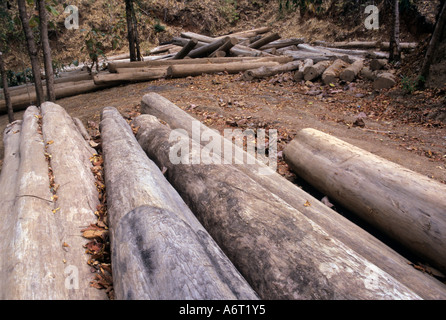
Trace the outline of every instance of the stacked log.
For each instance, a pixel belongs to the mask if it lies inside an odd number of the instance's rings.
[[[348,67],[348,64],[342,60],[341,59],[337,59],[323,72],[322,77],[322,81],[327,85],[336,83],[344,69]]]
[[[301,64],[296,72],[295,72],[293,77],[295,81],[300,81],[304,78],[305,70],[310,67],[313,66],[314,63],[312,59],[305,59]]]
[[[324,72],[332,63],[331,61],[321,61],[309,67],[308,67],[303,71],[304,75],[304,79],[307,81],[312,81],[320,77]]]
[[[254,69],[250,69],[244,72],[243,78],[249,81],[255,79],[263,78],[286,72],[293,71],[300,68],[301,62],[302,61],[294,61],[282,65],[267,67],[269,66],[262,66],[258,68]]]
[[[354,63],[342,70],[339,76],[341,80],[352,82],[360,73],[364,65],[364,64],[363,60],[358,60],[354,62]]]

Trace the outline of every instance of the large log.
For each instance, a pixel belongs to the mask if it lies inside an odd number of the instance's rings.
[[[342,70],[340,74],[340,79],[345,81],[352,82],[360,73],[364,65],[364,61],[362,60],[357,60],[349,66]]]
[[[130,72],[119,73],[99,74],[94,77],[94,82],[96,85],[115,84],[123,83],[128,82],[134,82],[149,81],[158,79],[163,78],[167,75],[167,68],[166,67],[162,68],[147,68],[142,71],[138,71],[134,69],[122,69]]]
[[[219,52],[223,52],[227,55],[231,54],[230,53],[230,51],[238,42],[238,40],[236,38],[230,37],[231,38],[227,39],[225,43],[214,51],[210,56],[210,57],[217,56]]]
[[[260,39],[249,45],[249,47],[254,49],[258,49],[264,46],[265,45],[269,44],[269,43],[280,39],[280,35],[277,33],[273,33],[268,35]]]
[[[186,57],[196,46],[198,44],[198,40],[194,39],[192,39],[188,41],[188,42],[173,58],[174,60],[178,59],[182,59]]]
[[[225,36],[229,36],[239,38],[249,38],[257,36],[268,32],[272,30],[271,29],[270,27],[259,27],[261,28],[256,28],[254,29],[241,31],[233,33],[232,33]],[[220,38],[222,37],[218,37],[216,38]]]
[[[374,49],[378,48],[388,51],[390,47],[389,42],[373,41],[363,41],[341,42],[337,42],[329,43],[322,41],[316,41],[315,43],[322,46],[329,47],[337,48],[352,49]],[[416,48],[418,44],[414,43],[403,42],[399,45],[401,45],[401,49],[406,50],[411,50]]]
[[[325,229],[329,235],[336,238],[380,268],[412,289],[419,295],[425,299],[446,299],[446,288],[443,284],[429,276],[420,272],[412,267],[407,259],[401,256],[352,222],[331,209],[280,175],[273,169],[258,161],[251,165],[246,164],[240,165],[235,165],[238,169],[279,198],[284,200],[293,207],[299,210],[307,217]],[[171,128],[184,130],[193,138],[197,138],[204,146],[209,140],[201,139],[201,135],[193,132],[194,124],[197,120],[168,100],[154,92],[144,96],[141,103],[141,112],[151,114],[168,123]],[[207,132],[211,129],[199,123],[200,132]],[[222,150],[226,142],[221,136]],[[243,152],[242,159],[247,158],[246,152]],[[304,206],[307,201],[310,205]]]
[[[223,45],[231,38],[228,37],[224,37],[226,38],[219,39],[199,48],[195,49],[190,52],[189,51],[188,57],[195,58],[200,58],[205,57],[209,55],[213,52],[217,50]]]
[[[359,216],[427,261],[442,271],[446,271],[446,218],[444,214],[446,207],[446,186],[435,181],[425,176],[414,172],[363,150],[329,135],[313,129],[303,129],[285,149],[285,158],[290,167],[300,176],[333,199],[351,210]]]
[[[323,73],[332,63],[332,61],[321,61],[311,66],[310,66],[304,70],[304,79],[307,81],[312,81],[320,77]]]
[[[373,83],[373,87],[375,90],[388,89],[389,89],[396,85],[396,79],[395,75],[389,72],[383,72],[385,73],[381,73],[377,74],[375,79]]]
[[[199,222],[175,190],[167,181],[160,169],[147,157],[136,140],[131,128],[115,108],[108,107],[102,110],[100,128],[103,141],[103,149],[108,201],[108,212],[111,230],[114,289],[116,299],[256,299],[257,296]]]
[[[299,45],[300,44],[305,43],[305,40],[302,38],[292,38],[290,39],[285,39],[273,41],[259,48],[261,50],[265,50],[275,48],[275,49],[279,49],[291,46]]]
[[[232,74],[242,72],[247,70],[252,69],[258,68],[263,66],[270,67],[279,65],[279,62],[270,61],[272,62],[237,62],[217,64],[174,65],[169,67],[167,71],[167,76],[175,78],[191,76],[198,76],[204,74],[209,74],[221,72],[226,72]]]
[[[301,64],[296,72],[295,72],[293,77],[295,81],[301,81],[304,77],[304,73],[305,69],[310,67],[313,66],[314,63],[312,59],[305,59]]]
[[[347,63],[340,59],[337,59],[323,72],[322,77],[323,82],[327,85],[330,84],[334,84],[339,78],[341,73],[344,69],[348,67],[348,63]]]
[[[142,124],[138,131],[137,139],[150,158],[160,166],[167,168],[166,176],[205,227],[238,269],[263,299],[419,299],[420,297],[411,290],[334,238],[329,236],[322,228],[270,192],[233,166],[214,164],[177,163],[171,160],[170,150],[177,148],[178,141],[172,138],[172,130],[160,123],[151,122],[149,126]],[[202,150],[198,144],[187,136],[177,131],[174,136],[187,145],[191,142],[192,158],[197,157]]]
[[[243,78],[248,81],[255,79],[263,78],[275,75],[281,73],[292,71],[297,69],[300,67],[301,63],[300,61],[293,61],[288,63],[276,66],[269,67],[263,66],[259,68],[255,69],[246,70],[244,73]]]

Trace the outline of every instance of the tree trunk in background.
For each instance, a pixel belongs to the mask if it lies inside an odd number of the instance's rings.
[[[0,71],[2,80],[4,96],[6,104],[8,115],[8,119],[11,124],[14,120],[14,115],[8,87],[7,77],[5,67],[4,65],[2,52],[0,52]]]
[[[34,40],[34,36],[29,24],[29,20],[26,8],[26,0],[17,0],[19,12],[20,17],[25,35],[27,44],[28,52],[30,57],[34,79],[36,94],[36,103],[39,107],[44,101],[45,97],[43,90],[42,82],[41,78],[40,65],[37,48]]]
[[[138,38],[137,23],[133,4],[133,0],[125,0],[126,10],[126,17],[128,33],[129,48],[130,56],[130,61],[142,61],[141,56],[139,42]]]
[[[397,62],[401,60],[400,34],[400,23],[399,4],[399,0],[394,0],[393,20],[392,31],[391,35],[389,53],[390,51],[389,60],[391,62]]]
[[[434,55],[439,42],[440,42],[441,36],[445,28],[446,16],[446,1],[442,1],[442,5],[432,37],[429,44],[420,74],[418,80],[418,86],[423,87],[429,76],[430,68],[433,61]]]
[[[37,0],[37,7],[39,12],[40,28],[41,39],[43,50],[44,61],[45,73],[46,85],[47,95],[48,101],[56,102],[56,98],[54,84],[54,75],[52,63],[52,59],[51,48],[49,43],[48,34],[48,18],[44,0]]]

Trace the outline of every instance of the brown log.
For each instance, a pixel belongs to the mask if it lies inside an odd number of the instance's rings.
[[[381,70],[382,69],[387,68],[388,64],[388,60],[386,59],[374,59],[370,61],[370,69],[373,71]]]
[[[343,70],[340,74],[340,79],[345,81],[352,82],[360,73],[364,65],[364,61],[362,60],[358,60]]]
[[[172,132],[166,125],[152,123],[147,126],[143,125],[139,128],[137,136],[139,142],[150,158],[158,164],[167,168],[166,176],[205,227],[238,269],[263,299],[420,299],[415,293],[362,257],[333,237],[328,241],[326,232],[296,209],[291,207],[235,167],[226,165],[185,163],[174,164],[171,160],[170,149],[175,148],[178,140],[172,141],[171,136]],[[191,143],[192,157],[199,156],[199,152],[207,152],[186,135],[176,132],[174,136],[187,144]],[[368,285],[373,281],[373,286]]]
[[[339,79],[340,75],[340,74],[348,65],[347,63],[340,59],[336,59],[338,60],[335,60],[331,66],[330,66],[323,72],[322,77],[323,82],[328,85],[329,84],[334,84]]]
[[[293,77],[295,81],[301,81],[304,77],[304,73],[306,69],[307,68],[311,67],[314,64],[312,59],[305,59],[301,64],[299,67],[299,69],[294,73],[294,77]]]
[[[352,222],[331,209],[286,179],[281,176],[267,165],[257,160],[254,165],[234,165],[241,171],[280,199],[284,200],[291,206],[299,210],[307,217],[319,225],[331,236],[336,238],[380,268],[412,289],[424,299],[446,299],[446,288],[444,284],[426,274],[420,272],[412,267],[407,259],[398,254],[393,250]],[[194,134],[192,129],[196,119],[191,116],[168,100],[155,93],[151,93],[144,96],[141,103],[141,112],[151,114],[168,123],[171,128],[184,130],[195,139],[204,145],[208,145],[208,140],[200,139],[201,135]],[[200,123],[200,132],[205,132],[211,129]],[[226,142],[221,136],[222,150]],[[243,152],[242,159],[247,159],[246,152]],[[310,205],[302,206],[308,201]]]
[[[390,89],[396,85],[396,78],[394,74],[387,72],[383,73],[379,73],[376,77],[373,84],[373,88],[376,90],[386,89]]]
[[[268,44],[265,45],[261,47],[260,46],[260,50],[265,50],[275,48],[275,49],[279,49],[291,46],[295,46],[300,44],[305,43],[305,39],[301,38],[292,38],[288,39],[285,39],[273,41]]]
[[[367,67],[363,67],[363,69],[361,71],[361,77],[362,77],[368,80],[374,81],[377,77],[378,73],[373,71],[369,68]]]
[[[389,50],[390,46],[390,42],[370,41],[361,41],[341,42],[337,42],[329,43],[322,41],[317,41],[314,43],[327,47],[339,48],[350,49],[374,49],[379,48],[382,50]],[[416,48],[418,44],[416,43],[400,43],[402,49],[407,50],[411,50]]]
[[[304,79],[307,81],[312,81],[316,79],[322,75],[323,73],[332,63],[331,61],[321,61],[309,67],[304,70]]]
[[[192,32],[183,32],[179,35],[183,38],[190,39],[195,39],[202,42],[206,43],[210,43],[215,41],[217,39],[215,38],[199,34]],[[227,37],[225,36],[221,37],[219,38],[221,39]]]
[[[262,66],[276,66],[280,64],[277,62],[272,61],[270,62],[237,62],[217,64],[206,64],[184,65],[174,65],[169,67],[167,72],[167,76],[175,78],[191,76],[198,76],[204,74],[209,74],[221,72],[226,72],[230,74],[238,73],[247,70],[261,67]]]
[[[198,43],[199,42],[195,39],[192,39],[188,41],[188,42],[173,58],[174,60],[178,59],[182,59],[186,57],[190,52],[191,51],[195,48]]]
[[[184,300],[189,299],[257,299],[257,296],[199,222],[176,191],[168,182],[161,171],[145,154],[139,145],[129,125],[115,108],[107,107],[102,110],[100,127],[103,140],[103,150],[106,175],[108,215],[110,219],[114,288],[116,299]]]
[[[249,38],[266,33],[271,31],[271,28],[269,27],[260,27],[262,28],[257,28],[250,30],[241,31],[233,33],[227,35],[225,36],[229,36],[239,38]],[[219,38],[221,37],[216,37]]]
[[[130,82],[134,82],[149,81],[158,79],[166,77],[167,72],[167,68],[150,68],[143,71],[127,72],[115,74],[110,73],[108,74],[101,74],[94,76],[94,82],[96,85],[113,84]],[[124,70],[128,71],[128,69],[124,69]]]
[[[444,212],[446,205],[446,186],[434,180],[379,157],[329,135],[313,129],[303,129],[287,147],[285,151],[286,160],[296,173],[330,197],[351,210],[356,214],[433,265],[441,270],[446,272],[446,219]]]
[[[300,61],[294,61],[288,63],[270,67],[263,66],[259,68],[246,70],[243,76],[244,80],[251,81],[251,80],[256,79],[268,77],[281,73],[292,71],[297,69],[300,67],[301,63]]]
[[[211,57],[220,55],[220,56],[224,56],[223,57],[230,54],[230,50],[238,43],[238,40],[236,38],[230,37],[224,44],[213,52],[210,56]],[[224,52],[225,54],[226,55],[222,55],[218,53],[220,52]]]
[[[249,45],[249,47],[254,49],[258,49],[268,44],[269,43],[277,40],[280,39],[280,35],[277,33],[273,33],[271,34],[266,36],[260,39]]]
[[[208,56],[210,54],[215,51],[219,48],[229,40],[229,36],[228,37],[217,40],[216,40],[206,45],[196,49],[192,50],[188,55],[188,57],[195,58],[200,58]]]

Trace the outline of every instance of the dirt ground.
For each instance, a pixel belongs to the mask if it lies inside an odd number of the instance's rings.
[[[261,81],[247,82],[243,81],[240,75],[228,75],[220,74],[181,79],[167,79],[124,85],[100,91],[58,100],[57,103],[64,107],[74,117],[80,118],[87,127],[99,122],[101,109],[107,106],[115,106],[126,117],[133,115],[134,111],[139,109],[141,98],[149,92],[156,92],[165,97],[209,126],[220,130],[226,127],[278,129],[279,135],[278,154],[300,129],[311,127],[333,135],[356,146],[446,184],[446,126],[443,119],[444,113],[431,111],[425,106],[431,104],[434,110],[439,108],[435,102],[438,95],[429,91],[404,96],[397,88],[392,92],[374,92],[368,83],[345,84],[334,87],[324,86],[320,83],[296,83],[286,74]],[[290,179],[294,179],[285,163],[279,158],[278,172]],[[0,118],[0,130],[3,131],[7,123],[7,116],[3,114]],[[417,108],[417,101],[423,101],[424,108]],[[24,111],[16,113],[16,119],[21,119]],[[3,160],[3,143],[0,143],[0,155]]]

